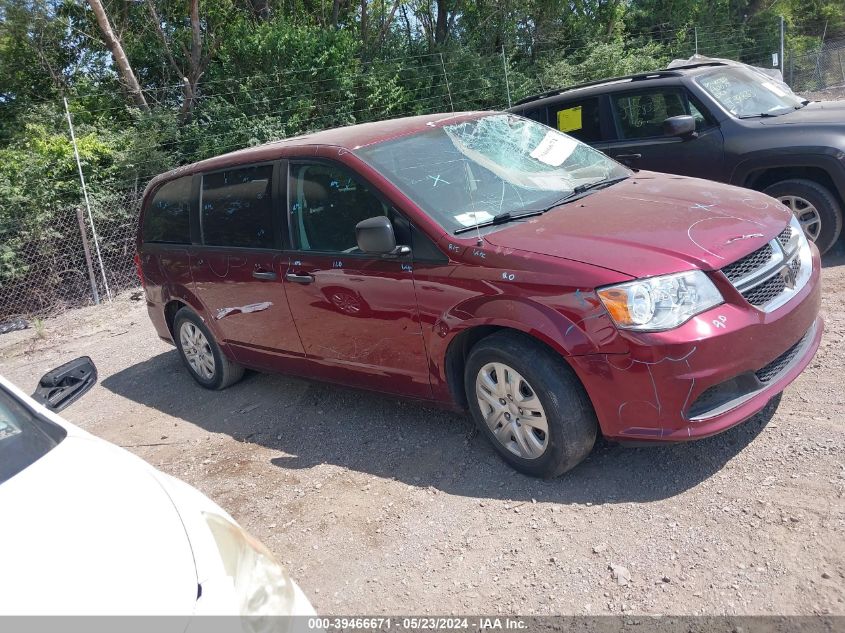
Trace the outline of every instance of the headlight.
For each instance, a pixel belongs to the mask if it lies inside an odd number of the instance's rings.
[[[602,288],[597,291],[605,307],[618,327],[627,329],[645,331],[657,331],[670,329],[679,326],[692,317],[723,302],[722,296],[709,278],[701,271],[685,272],[650,278]]]
[[[241,615],[258,616],[287,615],[291,613],[294,600],[294,592],[292,582],[285,571],[276,561],[263,544],[239,527],[228,520],[216,514],[205,512],[204,516],[219,550],[226,573],[231,579],[240,605]]]

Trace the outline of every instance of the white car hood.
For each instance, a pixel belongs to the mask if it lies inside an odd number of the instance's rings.
[[[136,457],[71,427],[66,438],[47,454],[0,486],[0,567],[0,614],[192,614],[197,600],[198,583],[191,545],[177,510],[150,467]]]

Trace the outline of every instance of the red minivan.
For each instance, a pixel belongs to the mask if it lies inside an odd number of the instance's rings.
[[[513,114],[477,112],[413,117],[334,129],[244,150],[183,167],[153,179],[145,194],[136,248],[150,316],[161,339],[174,343],[195,381],[210,389],[222,389],[239,380],[245,368],[291,373],[470,410],[482,432],[509,463],[522,472],[549,478],[572,468],[589,454],[599,429],[609,439],[629,441],[676,441],[710,436],[750,418],[793,381],[812,359],[821,339],[819,255],[787,208],[764,194],[707,181],[628,169],[565,134]]]

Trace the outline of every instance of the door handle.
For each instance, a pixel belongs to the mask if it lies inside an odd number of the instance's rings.
[[[306,274],[302,275],[294,273],[288,273],[284,276],[286,280],[302,284],[309,284],[314,281],[314,277],[310,274]]]
[[[632,154],[618,154],[613,157],[621,161],[630,160],[636,160],[642,158],[642,155],[638,153]]]
[[[252,272],[253,278],[264,281],[271,281],[277,279],[277,273],[270,271],[262,271],[256,270]]]

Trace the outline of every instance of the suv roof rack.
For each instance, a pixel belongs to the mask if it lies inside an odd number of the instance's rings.
[[[558,95],[572,90],[622,81],[639,81],[650,79],[681,76],[683,71],[700,67],[727,65],[723,62],[717,62],[700,62],[682,66],[635,74],[586,82],[558,89],[551,90],[535,95],[524,98],[515,103],[514,107],[549,97]]]

